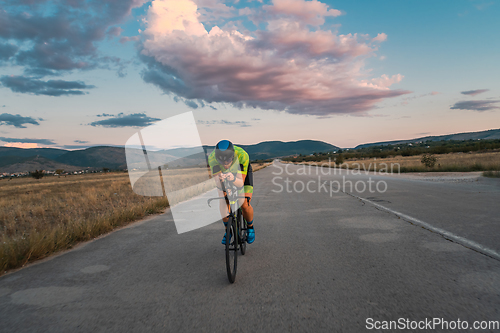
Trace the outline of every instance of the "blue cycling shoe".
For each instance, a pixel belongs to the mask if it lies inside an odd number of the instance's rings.
[[[221,242],[224,246],[226,243],[226,233],[225,233],[223,238]],[[231,235],[230,233],[229,241],[231,241]]]
[[[252,244],[255,240],[255,233],[254,228],[251,228],[247,229],[248,234],[247,235],[247,242],[248,244]]]

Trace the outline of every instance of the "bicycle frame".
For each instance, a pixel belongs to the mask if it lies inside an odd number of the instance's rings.
[[[238,188],[233,184],[226,180],[224,180],[223,183],[223,191],[226,195],[222,197],[210,198],[207,202],[210,207],[210,203],[214,200],[219,200],[226,199],[229,203],[229,213],[228,217],[236,217],[235,214],[237,210],[236,206],[238,199],[244,199],[247,197],[243,196],[239,196],[238,193]]]
[[[246,248],[245,239],[242,235],[242,230],[246,230],[243,224],[243,220],[241,208],[237,206],[239,198],[244,200],[245,196],[239,196],[238,189],[233,183],[224,179],[222,183],[222,189],[225,195],[222,197],[208,199],[207,203],[210,207],[210,202],[214,200],[220,200],[224,199],[229,206],[229,215],[227,216],[229,219],[226,225],[226,244],[225,248],[226,256],[226,266],[228,278],[230,283],[234,283],[236,275],[238,250],[241,250],[242,255],[245,254]]]

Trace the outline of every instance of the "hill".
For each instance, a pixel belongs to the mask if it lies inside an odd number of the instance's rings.
[[[0,163],[0,168],[6,166],[18,163],[21,163],[25,161],[26,160],[28,160],[33,157],[12,156],[1,156]]]
[[[3,147],[0,147],[0,157],[4,157],[8,156],[27,157],[39,156],[44,157],[50,159],[55,159],[60,156],[68,152],[68,151],[63,149],[47,148],[33,148],[29,149],[25,148]]]
[[[50,170],[63,169],[69,171],[87,169],[100,169],[104,168],[115,169],[127,169],[125,148],[121,147],[98,146],[80,150],[70,151],[61,149],[43,148],[26,149],[7,147],[0,147],[0,172],[7,172],[12,173],[39,170]],[[252,145],[238,145],[248,152],[252,161],[268,159],[293,155],[309,155],[313,153],[320,153],[336,151],[340,148],[322,141],[306,140],[289,142],[275,141],[267,141]],[[355,149],[377,146],[391,145],[431,141],[451,141],[500,139],[500,129],[486,131],[462,133],[437,136],[429,136],[408,140],[399,140],[364,144],[358,145]],[[160,153],[164,156],[168,156],[180,165],[192,165],[191,156],[198,149],[188,148],[177,148]],[[202,146],[207,154],[211,153],[215,146]]]
[[[303,140],[299,141],[291,142],[271,141],[263,142],[253,145],[238,145],[247,151],[252,160],[259,160],[300,154],[307,155],[315,153],[335,151],[339,149],[338,147],[321,141],[307,140]]]
[[[248,145],[234,144],[244,149],[249,155],[251,160],[260,160],[299,154],[307,155],[315,153],[335,151],[339,149],[338,147],[321,141],[307,140],[302,140],[291,142],[273,141],[267,141],[252,145]],[[178,148],[176,149],[168,150],[164,153],[174,157],[186,157],[198,151],[198,148]],[[208,156],[216,146],[210,146],[204,145],[203,149]]]
[[[126,165],[125,148],[118,147],[98,146],[81,150],[69,151],[55,159],[57,162],[86,168],[90,167],[91,168],[127,169]]]
[[[35,170],[39,170],[54,171],[58,169],[62,169],[66,171],[74,171],[81,170],[81,167],[59,163],[53,160],[40,156],[34,156],[30,157],[3,157],[1,162],[5,162],[4,158],[8,161],[13,162],[9,164],[2,163],[0,166],[0,173],[9,173],[30,172],[34,172]]]
[[[479,140],[500,139],[500,129],[491,130],[476,132],[470,132],[453,134],[437,136],[429,136],[417,138],[409,140],[399,140],[393,141],[379,142],[364,144],[356,146],[355,149],[365,148],[367,147],[374,146],[393,145],[411,143],[417,142],[434,141],[450,141]]]

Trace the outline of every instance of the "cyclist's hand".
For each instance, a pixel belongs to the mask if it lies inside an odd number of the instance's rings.
[[[221,173],[219,175],[218,173],[218,178],[220,182],[223,182],[225,179],[225,174]]]
[[[222,181],[223,180],[226,180],[232,182],[236,179],[235,178],[234,174],[233,174],[229,172],[227,173],[221,173],[220,177]]]

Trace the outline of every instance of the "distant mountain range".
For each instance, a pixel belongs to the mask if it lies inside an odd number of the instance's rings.
[[[417,142],[434,141],[446,141],[455,140],[459,141],[466,140],[475,140],[500,139],[500,129],[491,130],[476,132],[472,132],[453,134],[437,136],[429,136],[408,140],[399,140],[393,141],[379,142],[364,144],[356,146],[354,149],[364,148],[372,146],[391,145],[411,143]]]
[[[127,165],[124,148],[118,147],[98,146],[80,150],[70,151],[61,149],[43,148],[26,149],[7,147],[0,147],[0,173],[16,173],[40,170],[53,171],[60,169],[67,171],[74,171],[86,169],[99,170],[103,168],[116,169],[126,169]],[[269,141],[251,145],[238,145],[249,153],[251,160],[260,160],[301,154],[306,155],[315,153],[335,151],[340,148],[322,141],[306,140],[291,142]],[[423,137],[409,140],[400,140],[365,144],[357,146],[355,149],[379,145],[401,144],[424,141],[495,139],[500,139],[500,129],[487,131]],[[166,151],[164,155],[169,157],[178,163],[183,160],[175,158],[184,157],[188,160],[191,151],[196,152],[191,148],[180,148]],[[215,146],[204,146],[205,153],[209,154]]]
[[[26,149],[7,147],[0,147],[0,173],[15,173],[39,170],[54,171],[58,169],[62,169],[66,171],[74,171],[88,169],[92,170],[105,168],[114,169],[126,169],[125,149],[117,147],[98,146],[89,148],[82,150],[70,151],[61,149],[43,148]]]
[[[253,145],[237,145],[244,149],[250,156],[251,160],[260,160],[278,157],[288,156],[297,154],[297,155],[301,154],[306,155],[313,153],[336,151],[340,148],[338,147],[322,141],[306,140],[301,140],[299,141],[291,142],[271,141],[263,142]],[[214,146],[204,146],[205,149],[210,152],[214,149]]]
[[[127,169],[125,149],[118,147],[99,146],[80,150],[71,151],[60,149],[44,148],[26,149],[7,147],[0,147],[0,173],[16,173],[40,170],[53,171],[60,169],[67,171],[73,171],[86,169],[95,170],[104,168],[115,169]],[[336,151],[340,148],[324,142],[309,140],[303,140],[294,142],[269,141],[253,145],[238,145],[248,152],[252,160],[259,160],[297,154],[309,154],[315,152]],[[165,155],[171,158],[188,156],[193,148],[180,148],[166,151]],[[205,153],[209,154],[215,146],[204,146]],[[177,159],[175,164],[181,163],[182,159]]]

